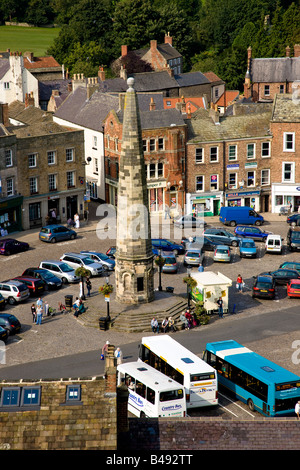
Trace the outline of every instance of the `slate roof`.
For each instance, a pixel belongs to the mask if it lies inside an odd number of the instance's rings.
[[[60,94],[65,97],[69,94],[68,90],[68,86],[72,83],[72,79],[56,79],[58,80],[54,80],[40,81],[38,82],[39,90],[39,99],[42,101],[49,101],[50,98],[52,94],[52,90],[59,90]]]
[[[191,86],[202,84],[209,84],[210,80],[203,74],[202,73],[197,71],[198,72],[191,72],[178,75],[174,75],[176,76],[174,77],[176,81],[180,87]]]
[[[257,108],[257,112],[247,112],[236,115],[220,118],[219,124],[215,124],[213,120],[209,116],[209,111],[201,109],[194,113],[191,119],[186,121],[188,126],[188,143],[207,142],[220,142],[224,140],[232,140],[244,138],[251,138],[269,136],[270,121],[271,115],[271,106],[270,111],[266,111],[264,107],[263,112],[259,112],[259,108]]]
[[[157,45],[157,49],[162,55],[166,60],[170,60],[170,59],[182,57],[182,55],[172,46],[168,43],[164,43],[164,44]],[[144,48],[132,51],[141,58],[150,50],[150,47],[146,48]]]
[[[134,83],[135,90],[138,92],[152,91],[156,91],[175,88],[178,88],[179,86],[175,78],[171,77],[167,71],[160,71],[156,72],[152,72],[138,73],[129,74],[128,77],[134,77],[135,82]],[[126,91],[128,87],[126,83]]]
[[[185,126],[186,124],[181,113],[175,109],[166,109],[164,110],[140,111],[141,128],[144,130],[147,129],[152,129],[181,126]],[[121,123],[123,122],[123,113],[120,109],[117,113],[118,118]]]
[[[9,119],[10,118],[14,119],[23,123],[23,125],[8,127],[8,130],[20,138],[35,137],[50,134],[66,132],[67,128],[56,123],[53,120],[52,114],[42,110],[34,106],[30,106],[25,109],[25,104],[18,101],[15,101],[8,106]]]
[[[9,62],[10,61],[6,58],[0,58],[0,79],[3,78],[8,71],[10,67]]]
[[[272,122],[295,122],[300,123],[300,104],[298,99],[292,99],[292,94],[276,94],[273,104],[272,117]]]
[[[256,83],[259,82],[266,83],[277,82],[294,81],[300,79],[300,57],[295,58],[291,57],[284,57],[280,58],[263,58],[251,59],[250,72],[252,82]]]

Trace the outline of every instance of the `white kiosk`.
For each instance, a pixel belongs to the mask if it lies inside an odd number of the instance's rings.
[[[232,284],[232,280],[226,276],[219,272],[218,273],[210,272],[199,272],[191,274],[191,277],[197,282],[197,286],[193,288],[191,293],[191,297],[194,302],[203,302],[203,306],[206,310],[208,314],[218,310],[217,300],[222,296],[223,302],[223,309],[224,313],[228,312],[229,297],[228,293],[228,289]]]

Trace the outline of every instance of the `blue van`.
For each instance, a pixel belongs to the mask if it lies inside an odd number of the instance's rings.
[[[233,227],[238,224],[257,225],[261,225],[264,223],[264,219],[261,215],[257,214],[255,210],[250,207],[246,206],[240,206],[236,207],[221,207],[219,220],[225,225],[229,225]]]

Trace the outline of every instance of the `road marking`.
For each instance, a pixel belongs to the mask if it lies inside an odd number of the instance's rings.
[[[236,406],[238,407],[245,412],[254,418],[255,416],[247,410],[242,407],[235,402],[231,400],[231,399],[224,395],[223,395],[219,392],[218,391],[219,395],[224,396],[222,397],[228,400]]]
[[[2,262],[12,261],[10,260],[20,257],[19,253],[18,255],[12,255],[2,260]]]

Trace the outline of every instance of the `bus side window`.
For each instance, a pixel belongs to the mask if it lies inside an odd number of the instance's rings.
[[[136,393],[142,397],[145,398],[146,394],[146,387],[143,383],[139,382],[136,382]]]
[[[125,382],[127,386],[130,390],[134,390],[135,386],[135,379],[129,375],[127,373],[125,377]]]
[[[147,401],[148,401],[152,404],[156,403],[155,402],[155,390],[154,392],[151,388],[147,387]]]

